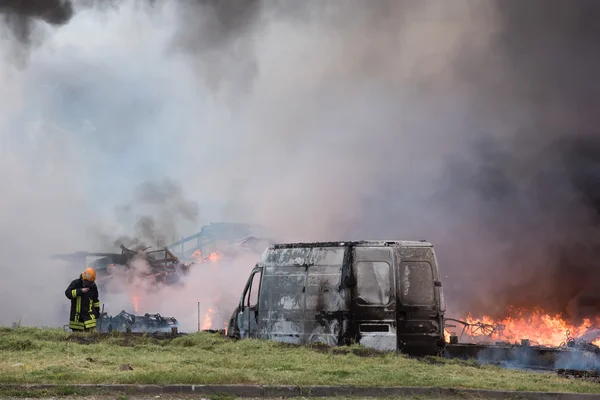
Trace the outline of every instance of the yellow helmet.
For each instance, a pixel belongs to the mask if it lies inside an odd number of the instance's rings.
[[[92,267],[88,268],[82,272],[82,279],[86,281],[93,282],[95,282],[96,276],[96,272]]]

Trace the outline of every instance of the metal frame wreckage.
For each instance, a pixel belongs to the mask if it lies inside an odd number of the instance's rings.
[[[136,258],[144,259],[149,264],[149,270],[138,272],[145,278],[152,278],[156,284],[163,283],[168,285],[179,283],[182,276],[186,275],[189,271],[189,265],[182,262],[166,247],[162,249],[149,251],[149,247],[144,248],[137,250],[133,250],[121,245],[121,253],[89,252],[79,252],[63,255],[57,255],[52,258],[70,261],[78,267],[83,264],[93,268],[97,271],[98,277],[101,280],[109,277],[120,268],[129,269],[132,261]],[[102,257],[88,264],[87,259],[91,257]]]
[[[210,255],[234,255],[239,251],[251,251],[259,254],[271,241],[264,237],[265,228],[259,225],[232,223],[212,223],[201,228],[200,232],[188,237],[184,237],[160,249],[152,250],[148,247],[132,249],[120,244],[121,253],[107,252],[93,252],[81,251],[68,254],[54,255],[52,258],[70,262],[75,271],[79,270],[83,265],[94,268],[100,280],[110,278],[120,269],[129,269],[132,261],[136,258],[144,259],[150,266],[150,270],[141,274],[147,277],[153,278],[155,283],[168,285],[179,284],[182,278],[188,274],[191,263],[200,263],[209,261]],[[209,255],[198,259],[197,254]],[[96,259],[89,262],[92,257]]]

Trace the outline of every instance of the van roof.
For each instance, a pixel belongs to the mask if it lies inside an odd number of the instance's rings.
[[[342,241],[320,242],[283,243],[273,244],[268,247],[270,249],[299,248],[330,247],[357,246],[389,247],[433,247],[432,243],[431,243],[426,240],[411,241],[405,240],[363,240],[361,241]]]

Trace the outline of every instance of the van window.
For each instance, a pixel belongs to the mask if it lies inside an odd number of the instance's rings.
[[[278,267],[289,266],[302,267],[306,265],[342,265],[345,252],[345,247],[325,247],[321,248],[303,247],[293,248],[272,249],[265,251],[261,257],[263,266],[273,266]]]
[[[250,286],[248,294],[248,301],[247,305],[250,307],[255,307],[258,302],[258,298],[260,286],[261,274],[260,270],[253,275],[252,280],[251,286]]]
[[[361,261],[356,263],[357,287],[358,300],[370,305],[385,305],[389,303],[390,299],[390,265],[386,262],[371,262]]]
[[[402,304],[412,306],[428,306],[433,304],[435,300],[432,269],[430,263],[426,262],[401,262],[401,276],[400,276],[402,292]]]

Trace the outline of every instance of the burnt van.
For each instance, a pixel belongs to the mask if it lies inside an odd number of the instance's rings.
[[[238,304],[229,322],[228,336],[235,338],[257,338],[297,344],[321,343],[334,346],[356,343],[382,351],[396,351],[417,356],[442,354],[445,344],[443,327],[445,304],[439,270],[433,245],[425,241],[359,241],[355,242],[272,244],[262,253],[259,261],[251,272]]]

